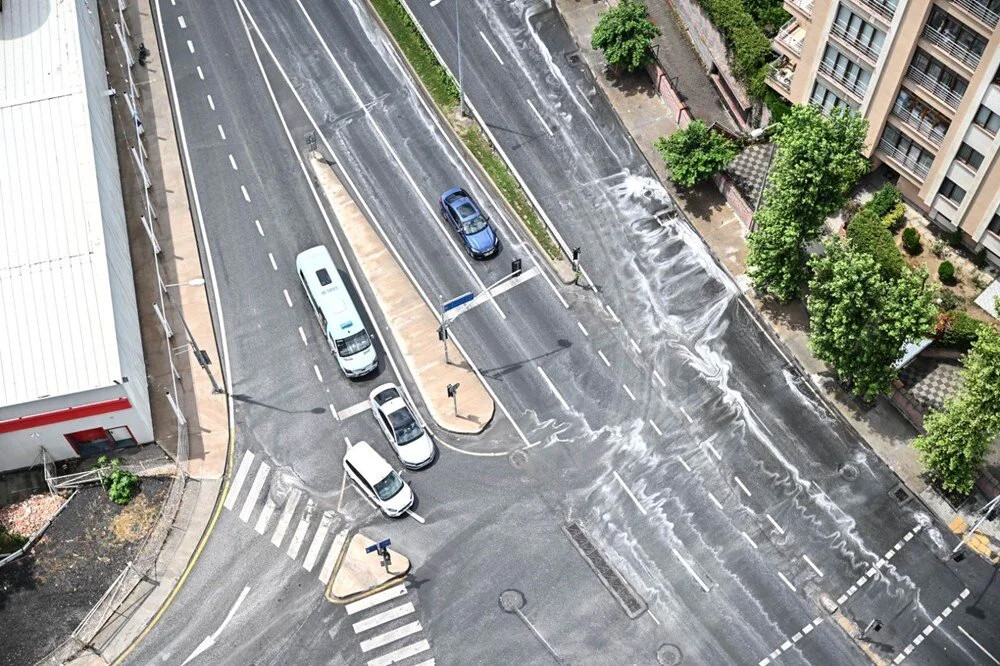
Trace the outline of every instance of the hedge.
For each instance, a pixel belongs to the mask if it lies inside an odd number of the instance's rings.
[[[881,267],[884,274],[888,277],[896,277],[902,274],[905,263],[904,258],[897,247],[893,236],[882,219],[872,207],[863,207],[849,222],[847,228],[847,236],[854,248],[871,256]]]
[[[968,349],[978,337],[981,330],[991,324],[973,318],[964,311],[957,310],[946,313],[939,325],[939,342],[943,345],[958,348],[963,350]]]
[[[874,195],[865,205],[866,208],[872,211],[880,218],[886,217],[897,205],[901,203],[901,194],[892,184],[886,184],[879,190]]]

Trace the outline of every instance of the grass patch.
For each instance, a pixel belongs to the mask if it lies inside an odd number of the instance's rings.
[[[400,49],[431,95],[434,101],[450,124],[520,218],[539,244],[552,259],[560,259],[562,252],[528,200],[526,195],[503,160],[499,156],[483,132],[475,125],[465,128],[457,127],[450,112],[455,110],[459,103],[459,90],[454,80],[439,62],[408,13],[398,0],[369,0],[382,19]]]

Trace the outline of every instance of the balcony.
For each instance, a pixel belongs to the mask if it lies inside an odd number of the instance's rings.
[[[991,28],[996,28],[1000,17],[998,14],[982,3],[975,0],[953,0],[955,4],[961,7],[987,25]]]
[[[815,0],[785,0],[786,4],[807,17],[811,17]]]
[[[803,43],[806,35],[806,30],[793,18],[783,26],[776,36],[774,41],[781,46],[794,55],[800,55],[803,47]]]
[[[981,58],[981,54],[977,54],[955,40],[949,35],[929,26],[931,25],[925,25],[923,32],[923,37],[934,44],[965,65],[974,70],[978,65]]]
[[[857,34],[851,34],[846,23],[834,22],[831,27],[831,31],[839,40],[858,52],[874,64],[878,59],[880,49],[876,48],[872,45],[861,42]]]
[[[930,77],[926,74],[911,65],[908,69],[907,73],[907,77],[932,94],[952,109],[957,109],[962,99],[962,94],[958,93],[953,89]]]
[[[900,119],[910,128],[933,143],[939,146],[947,131],[947,127],[942,128],[940,119],[936,120],[926,113],[922,113],[914,108],[907,108],[904,104],[897,100],[892,109],[892,115]]]
[[[768,76],[769,81],[775,84],[783,90],[789,92],[793,76],[794,76],[795,67],[787,63],[782,64],[776,64],[772,69]]]
[[[858,81],[852,81],[844,77],[844,73],[836,71],[831,63],[826,60],[822,60],[819,69],[822,72],[839,86],[854,96],[859,100],[863,100],[867,87],[867,83],[862,83]]]
[[[879,152],[888,157],[922,179],[926,177],[929,170],[929,165],[922,164],[913,156],[900,150],[895,146],[883,138],[880,141],[878,146]]]
[[[895,12],[896,5],[884,1],[886,0],[861,0],[862,3],[876,12],[879,17],[884,20],[887,24],[891,22]]]

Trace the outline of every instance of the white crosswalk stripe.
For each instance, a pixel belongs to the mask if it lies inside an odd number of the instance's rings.
[[[289,525],[295,509],[302,495],[301,491],[297,489],[292,489],[289,493],[282,512],[275,530],[272,535],[271,543],[279,548]]]
[[[231,510],[236,502],[246,478],[253,463],[254,455],[252,452],[248,451],[242,459],[231,487],[224,503],[225,508]]]
[[[354,633],[360,633],[394,620],[414,612],[415,608],[410,601],[360,621],[353,624]]]
[[[248,521],[255,507],[261,491],[268,475],[270,468],[267,463],[262,462],[252,483],[247,497],[239,516],[244,523]]]
[[[319,578],[324,585],[328,584],[338,557],[348,534],[348,529],[343,529],[335,537],[322,566],[320,571]]]
[[[369,410],[371,405],[366,401],[362,401],[360,402],[337,412],[337,418],[342,421]]]
[[[385,602],[407,594],[407,589],[405,585],[401,584],[382,591],[358,601],[347,604],[345,608],[348,615],[352,615],[358,612],[368,609]]]
[[[255,527],[255,531],[259,534],[264,535],[271,517],[276,509],[276,504],[269,494],[266,498],[265,505],[258,517]]]
[[[419,621],[415,621],[394,629],[367,640],[361,642],[360,646],[363,652],[367,652],[373,649],[378,648],[416,633],[423,629]]]
[[[388,666],[430,649],[429,643],[426,639],[417,642],[376,658],[368,661],[368,666]]]
[[[304,560],[302,566],[307,571],[312,571],[318,558],[334,517],[332,512],[326,510],[322,515],[320,522]]]
[[[311,520],[315,505],[313,499],[307,500],[306,510],[304,514],[300,519],[286,552],[290,558],[295,559],[303,543]]]

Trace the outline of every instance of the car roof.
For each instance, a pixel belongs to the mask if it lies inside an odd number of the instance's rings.
[[[380,408],[387,416],[402,409],[409,409],[407,403],[400,397],[388,401],[380,405]]]
[[[383,393],[390,391],[394,391],[397,397],[401,395],[400,388],[393,383],[389,382],[380,385],[370,391],[369,398],[378,402],[378,398],[380,398]],[[384,401],[389,402],[390,400]]]
[[[352,446],[345,454],[344,460],[349,463],[362,475],[373,484],[383,479],[393,470],[387,461],[381,456],[365,441],[361,441]]]

